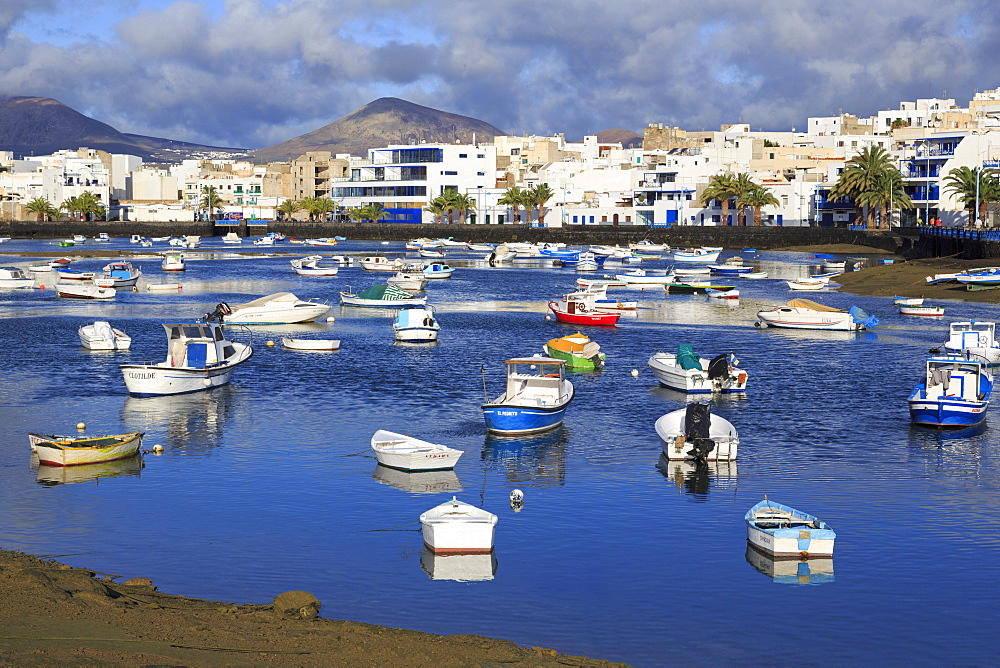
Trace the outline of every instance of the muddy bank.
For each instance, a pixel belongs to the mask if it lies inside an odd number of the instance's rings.
[[[983,260],[938,259],[899,262],[889,265],[876,265],[857,272],[848,272],[833,279],[842,286],[839,291],[863,295],[888,297],[895,296],[916,297],[923,296],[932,300],[956,300],[996,304],[1000,302],[1000,289],[968,291],[965,287],[957,283],[927,284],[926,277],[938,274],[955,273],[983,266]]]
[[[507,641],[469,635],[441,636],[314,616],[320,603],[304,591],[283,593],[271,605],[244,605],[174,596],[160,592],[147,578],[127,578],[68,566],[17,552],[0,551],[0,664],[24,666],[165,665],[205,666],[280,665],[305,666],[482,666],[502,664],[520,666],[624,666],[601,660],[565,655],[547,648],[524,648]]]

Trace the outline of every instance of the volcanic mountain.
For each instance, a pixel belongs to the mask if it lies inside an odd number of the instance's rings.
[[[622,129],[609,129],[597,133],[597,137],[598,143],[620,143],[623,148],[642,148],[643,136],[631,131]]]
[[[173,162],[200,155],[218,157],[246,155],[246,149],[212,147],[159,138],[123,133],[106,124],[88,117],[53,99],[41,97],[0,97],[0,150],[12,151],[17,158],[35,155],[47,155],[59,150],[85,147],[109,152],[137,155],[150,162]]]
[[[332,153],[350,153],[365,156],[369,148],[379,148],[392,144],[473,142],[473,137],[483,142],[492,142],[494,136],[507,134],[498,128],[483,121],[422,106],[397,98],[380,98],[341,118],[318,129],[278,144],[255,151],[253,155],[259,162],[285,161],[296,158],[309,151],[328,151]]]

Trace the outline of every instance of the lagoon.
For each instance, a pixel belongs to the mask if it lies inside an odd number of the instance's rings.
[[[442,328],[438,345],[393,344],[392,311],[334,306],[335,322],[253,328],[256,356],[235,371],[230,387],[178,397],[129,398],[117,365],[164,357],[163,320],[200,317],[220,302],[240,303],[278,290],[335,301],[339,290],[379,283],[383,275],[348,266],[331,278],[297,276],[287,260],[317,250],[282,244],[255,257],[236,256],[215,237],[189,258],[178,293],[144,293],[142,284],[166,281],[157,261],[136,260],[145,272],[137,292],[123,292],[110,304],[58,299],[51,290],[0,291],[0,545],[108,573],[150,577],[163,592],[259,604],[286,590],[305,589],[323,601],[322,616],[449,634],[474,633],[646,666],[674,663],[709,665],[777,661],[760,647],[761,633],[780,626],[797,635],[795,662],[818,665],[906,662],[919,665],[986,664],[996,660],[991,623],[1000,609],[991,585],[1000,570],[1000,417],[992,406],[985,430],[956,436],[910,427],[905,399],[920,376],[928,349],[942,343],[952,320],[1000,320],[1000,306],[947,301],[944,319],[899,316],[890,299],[835,293],[790,293],[783,279],[804,277],[820,262],[804,253],[761,252],[755,258],[771,279],[734,281],[742,292],[738,304],[653,290],[618,290],[641,303],[615,327],[585,329],[608,355],[605,370],[572,374],[577,393],[560,430],[528,439],[488,436],[478,406],[501,389],[504,358],[539,353],[546,340],[578,330],[545,318],[545,303],[569,290],[577,271],[537,264],[489,267],[473,253],[448,255],[456,275],[427,286]],[[658,386],[644,363],[655,350],[672,350],[688,342],[701,354],[734,352],[750,375],[747,395],[719,397],[712,408],[736,426],[741,436],[740,461],[707,469],[662,462],[653,421],[685,405],[686,397]],[[764,495],[827,520],[839,534],[833,563],[774,575],[775,563],[747,550],[743,514]],[[113,466],[91,477],[31,467],[27,431],[68,432],[82,419],[91,434],[145,430],[145,448],[162,443],[165,453]],[[454,495],[499,515],[494,556],[456,564],[425,552],[416,520],[420,513]],[[845,308],[854,304],[879,317],[881,326],[862,334],[754,328],[756,310],[802,296]],[[466,451],[453,474],[406,474],[378,467],[367,444],[377,428],[406,433]],[[97,319],[108,320],[134,338],[129,352],[99,353],[81,348],[75,329]],[[341,339],[340,351],[314,352],[281,349],[281,336]],[[403,254],[403,243],[346,241],[328,253]],[[60,250],[50,241],[12,239],[1,252]],[[513,487],[525,491],[524,508],[514,513],[506,500]],[[80,270],[100,269],[106,259],[73,263]],[[2,264],[32,265],[38,260],[7,256]]]

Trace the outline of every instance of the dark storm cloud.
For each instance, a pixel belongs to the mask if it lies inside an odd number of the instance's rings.
[[[725,122],[744,121],[759,129],[802,127],[808,117],[847,111],[865,116],[919,97],[949,96],[964,105],[976,90],[1000,86],[1000,64],[991,56],[1000,50],[1000,12],[994,4],[968,0],[908,3],[885,0],[844,0],[834,3],[764,0],[754,3],[715,0],[643,2],[598,0],[478,2],[451,0],[229,0],[220,6],[200,0],[183,0],[111,19],[112,39],[47,45],[9,28],[19,18],[54,7],[49,1],[5,0],[0,4],[0,33],[9,36],[0,53],[0,94],[48,95],[125,131],[216,144],[256,147],[277,143],[330,122],[381,96],[396,96],[421,104],[482,119],[511,132],[564,133],[571,139],[617,126],[639,132],[652,121],[694,129],[713,129]]]

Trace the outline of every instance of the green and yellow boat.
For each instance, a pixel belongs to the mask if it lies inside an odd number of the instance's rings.
[[[606,354],[600,351],[600,346],[581,333],[575,334],[549,340],[544,347],[546,354],[553,358],[564,360],[568,368],[586,370],[598,369],[603,367]]]

